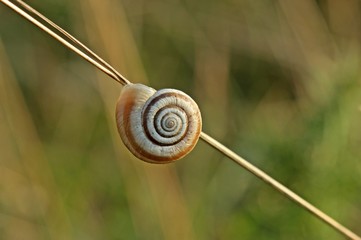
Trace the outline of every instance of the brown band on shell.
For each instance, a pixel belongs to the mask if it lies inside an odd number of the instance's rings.
[[[144,112],[143,116],[142,126],[146,135],[150,141],[151,141],[155,144],[161,146],[170,146],[174,145],[178,143],[184,139],[184,136],[186,136],[189,128],[189,125],[186,126],[186,130],[182,137],[178,140],[172,143],[167,144],[163,143],[160,142],[153,138],[150,133],[148,127],[146,123],[148,119],[145,117],[147,116],[149,112],[148,107]],[[163,109],[166,108],[177,108],[181,110],[182,111],[184,111],[184,109],[178,106],[174,105],[167,105],[159,110],[158,112]],[[167,137],[161,134],[157,132],[157,133],[163,137]],[[158,113],[157,113],[154,118],[155,120],[158,114]],[[187,114],[188,121],[189,123],[189,118]],[[147,105],[150,106],[150,105],[151,104]],[[155,128],[157,128],[156,125]],[[155,125],[155,122],[154,123]]]

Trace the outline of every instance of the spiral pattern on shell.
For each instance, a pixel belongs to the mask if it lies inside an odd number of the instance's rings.
[[[172,89],[164,89],[157,91],[151,88],[141,84],[129,84],[123,87],[116,108],[116,120],[119,133],[126,147],[138,158],[145,161],[155,163],[165,163],[180,159],[190,152],[194,147],[199,138],[202,123],[199,108],[192,98],[186,94],[178,90]]]

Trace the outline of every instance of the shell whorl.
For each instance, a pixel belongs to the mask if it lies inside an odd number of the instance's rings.
[[[157,91],[147,86],[140,84],[129,84],[123,87],[116,108],[116,120],[119,133],[125,145],[134,155],[142,160],[154,163],[165,163],[180,159],[192,150],[198,140],[201,130],[202,125],[200,112],[198,107],[194,100],[186,94],[178,90],[172,89],[164,89]]]

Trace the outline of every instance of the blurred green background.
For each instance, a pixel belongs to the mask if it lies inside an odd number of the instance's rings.
[[[171,87],[185,91],[199,103],[204,121],[204,130],[359,234],[361,230],[361,3],[356,0],[280,1],[262,0],[198,0],[97,0],[33,0],[30,4],[85,43],[133,82],[145,83],[155,88]],[[0,239],[249,239],[344,239],[342,236],[201,141],[190,155],[175,163],[161,166],[144,163],[134,158],[121,143],[115,125],[114,110],[121,86],[0,3]]]

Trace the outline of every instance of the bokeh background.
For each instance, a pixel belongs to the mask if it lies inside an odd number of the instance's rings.
[[[359,234],[361,230],[361,3],[356,0],[304,0],[300,1],[240,0],[151,0],[33,0],[27,2],[80,39],[133,82],[145,83],[155,88],[171,87],[185,91],[197,101],[202,111],[205,131]],[[0,3],[0,239],[175,239],[344,239],[342,236],[201,141],[190,155],[174,164],[152,165],[137,160],[126,150],[117,133],[114,117],[114,110],[121,86]]]

